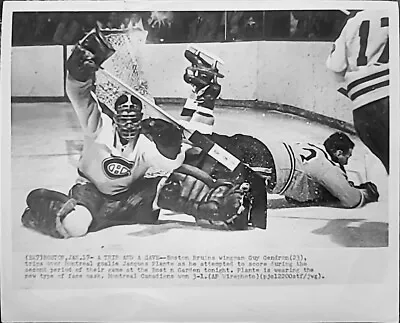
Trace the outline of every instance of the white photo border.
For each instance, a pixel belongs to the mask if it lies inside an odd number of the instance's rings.
[[[391,29],[390,34],[391,44],[399,43],[399,29],[392,26],[399,26],[397,2],[377,1],[245,1],[214,1],[190,2],[190,9],[187,1],[173,1],[98,1],[94,9],[94,1],[26,1],[6,1],[3,5],[1,52],[1,86],[0,91],[2,102],[1,143],[2,147],[1,170],[1,235],[2,257],[1,261],[2,313],[4,321],[145,321],[244,321],[283,322],[340,321],[398,321],[398,296],[399,274],[398,270],[399,220],[399,155],[399,92],[392,89],[400,89],[399,74],[399,59],[392,60],[390,77],[391,91],[390,103],[391,149],[391,173],[389,179],[389,247],[384,250],[357,250],[366,257],[375,253],[387,253],[388,259],[384,280],[379,284],[346,284],[307,286],[294,286],[171,288],[100,289],[32,290],[15,289],[12,283],[13,274],[11,265],[13,256],[11,242],[11,222],[8,216],[11,208],[11,38],[12,16],[13,12],[44,11],[82,11],[100,11],[183,10],[187,11],[204,10],[274,10],[341,9],[390,8]],[[390,46],[390,56],[399,58],[399,46]],[[348,250],[341,250],[332,254],[339,256]]]

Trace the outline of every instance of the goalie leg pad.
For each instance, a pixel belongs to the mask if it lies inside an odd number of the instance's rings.
[[[152,206],[156,193],[156,189],[160,178],[145,178],[136,181],[129,191],[113,196],[107,196],[98,191],[96,187],[91,183],[74,185],[69,194],[80,203],[88,208],[93,216],[93,220],[89,228],[89,232],[95,232],[110,227],[119,225],[142,224],[152,224],[158,221],[158,211],[154,211]]]
[[[197,108],[187,108],[187,107],[182,110],[182,114],[192,114],[187,125],[188,128],[196,130],[204,134],[209,134],[213,133],[213,127],[215,122],[214,113],[215,102],[221,90],[221,86],[218,84],[212,84],[203,88],[196,93],[196,98],[194,102]]]
[[[73,210],[77,204],[77,201],[60,192],[41,188],[32,191],[28,194],[26,202],[27,202],[27,206],[21,218],[21,221],[24,226],[33,230],[52,237],[62,239],[71,237],[62,224],[62,222],[67,215]]]

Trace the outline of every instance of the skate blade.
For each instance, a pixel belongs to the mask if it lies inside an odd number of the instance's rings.
[[[201,72],[206,73],[214,77],[223,78],[224,78],[224,75],[212,69],[197,67],[188,67],[187,70],[190,70],[194,75],[197,72]]]
[[[224,65],[225,63],[221,58],[214,54],[200,47],[196,44],[189,44],[187,48],[189,51],[194,52],[197,56],[198,54],[203,55],[213,60],[214,62],[215,63],[211,65],[213,65],[217,63]]]

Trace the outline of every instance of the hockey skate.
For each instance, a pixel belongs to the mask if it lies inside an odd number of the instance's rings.
[[[215,67],[217,67],[217,63],[224,65],[225,63],[221,58],[216,55],[212,53],[211,53],[203,48],[200,47],[196,44],[189,44],[186,50],[201,58],[205,61],[206,58],[212,62],[211,65]],[[201,57],[203,56],[204,58]]]
[[[225,76],[219,72],[217,65],[223,63],[222,59],[194,45],[190,45],[183,55],[192,65],[186,69],[184,76],[184,81],[192,86],[192,91],[183,108],[181,115],[182,122],[190,129],[196,130],[205,134],[209,134],[213,132],[214,119],[213,110],[215,105],[215,101],[220,93],[221,87],[218,83],[218,78],[222,78]]]
[[[217,78],[223,78],[224,76],[223,74],[219,73],[218,64],[224,65],[223,60],[217,56],[210,53],[205,50],[198,47],[194,45],[189,45],[184,54],[185,58],[193,65],[187,69],[195,74],[197,73],[204,77],[207,81],[210,77],[216,82]],[[208,84],[202,83],[203,87]],[[189,81],[188,84],[194,84]]]

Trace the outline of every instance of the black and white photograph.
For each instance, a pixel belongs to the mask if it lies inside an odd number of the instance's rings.
[[[1,28],[2,157],[2,203],[2,278],[4,291],[5,321],[264,321],[397,321],[399,182],[399,22],[397,1],[339,1],[289,2],[262,1],[251,3],[155,1],[4,1]],[[70,306],[85,306],[91,311],[69,311]],[[30,303],[21,311],[22,300]]]

